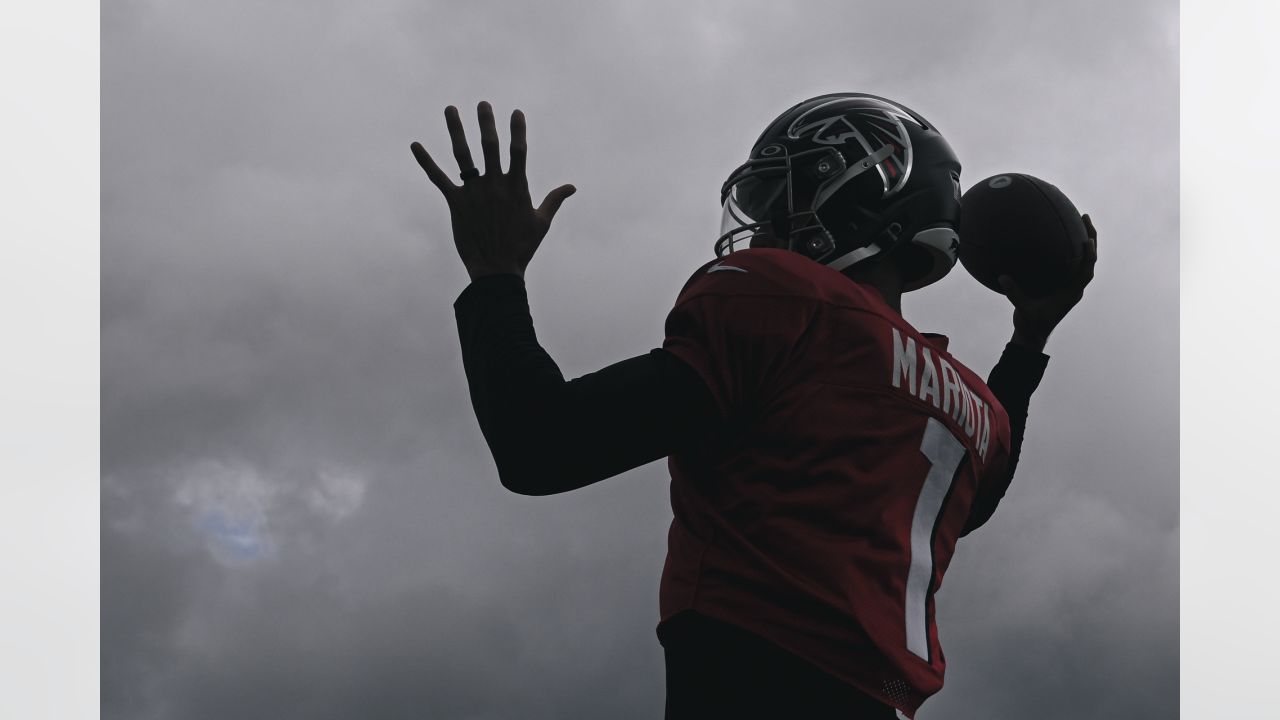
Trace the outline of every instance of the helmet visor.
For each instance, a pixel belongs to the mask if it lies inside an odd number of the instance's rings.
[[[789,215],[788,179],[785,166],[755,168],[743,167],[726,184],[722,192],[723,200],[720,232],[716,245],[717,257],[746,246],[757,247],[783,247],[785,241],[778,239],[786,234],[776,230],[773,226],[774,220]]]

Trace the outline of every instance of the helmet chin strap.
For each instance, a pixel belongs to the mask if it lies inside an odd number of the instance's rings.
[[[824,263],[828,266],[839,271],[859,262],[880,254],[887,249],[895,247],[898,243],[898,237],[902,227],[898,222],[891,222],[887,227],[883,228],[873,241]]]
[[[882,249],[877,243],[870,243],[862,247],[857,248],[850,252],[838,257],[831,261],[824,264],[836,270],[840,271],[856,263],[876,255],[880,253]]]
[[[935,260],[934,266],[930,272],[905,286],[903,290],[912,290],[931,284],[946,275],[956,263],[958,247],[958,237],[954,229],[945,226],[925,229],[915,234],[910,240],[911,244],[925,248]],[[836,270],[841,271],[859,262],[880,254],[884,249],[880,244],[873,242],[861,247],[857,248],[824,264]]]

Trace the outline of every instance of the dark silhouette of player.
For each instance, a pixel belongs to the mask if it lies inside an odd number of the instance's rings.
[[[569,381],[536,340],[522,275],[573,185],[559,186],[533,208],[525,172],[525,116],[518,110],[511,115],[510,167],[503,173],[493,110],[485,101],[478,108],[484,171],[475,166],[456,107],[444,111],[462,181],[456,185],[416,141],[412,153],[449,204],[456,248],[473,281],[454,303],[473,406],[505,488],[526,495],[552,495],[584,486],[668,456],[673,517],[661,585],[659,634],[667,672],[666,718],[881,718],[908,717],[942,685],[945,662],[934,622],[934,597],[959,538],[985,523],[1008,488],[1019,456],[1029,400],[1047,365],[1045,340],[1082,296],[1096,263],[1096,232],[1086,214],[1089,239],[1078,276],[1068,289],[1033,299],[1011,282],[1004,285],[1014,306],[1012,338],[985,382],[947,352],[947,337],[917,331],[901,317],[900,295],[943,277],[956,262],[960,163],[934,126],[902,104],[858,92],[807,99],[778,116],[722,188],[724,222],[713,259],[690,276],[667,319],[664,346]]]

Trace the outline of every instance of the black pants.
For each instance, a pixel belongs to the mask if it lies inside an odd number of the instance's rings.
[[[894,710],[767,641],[735,626],[687,610],[665,623],[659,636],[666,658],[666,720],[763,719],[787,719],[896,720]]]

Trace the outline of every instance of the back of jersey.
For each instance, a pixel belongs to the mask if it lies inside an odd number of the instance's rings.
[[[671,458],[673,520],[661,591],[662,619],[689,608],[745,628],[909,714],[941,687],[945,663],[934,622],[934,598],[980,485],[1000,482],[1009,451],[1008,418],[982,380],[946,353],[946,338],[918,333],[873,290],[800,255],[777,249],[754,249],[734,253],[701,269],[687,284],[668,319],[664,348],[685,360],[703,376],[734,432],[716,445]]]

